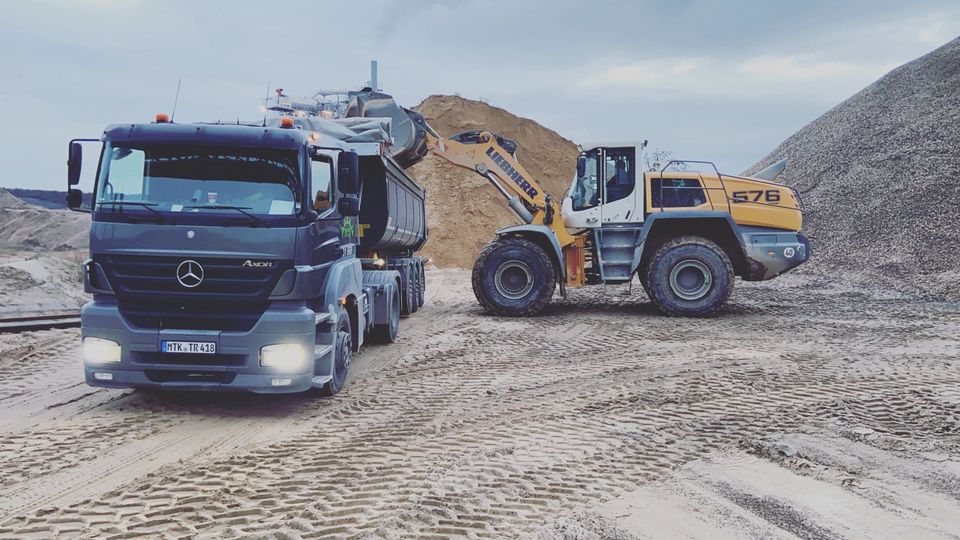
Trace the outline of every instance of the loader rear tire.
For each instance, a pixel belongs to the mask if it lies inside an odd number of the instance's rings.
[[[684,236],[669,241],[658,249],[647,268],[646,283],[651,300],[662,312],[670,316],[700,317],[712,314],[724,305],[732,292],[734,281],[734,271],[729,257],[719,245],[702,237]]]
[[[556,276],[554,267],[550,258],[546,251],[534,242],[516,237],[500,237],[489,244],[482,250],[475,262],[472,273],[472,283],[475,296],[487,312],[500,316],[519,317],[537,315],[549,302],[556,286]]]

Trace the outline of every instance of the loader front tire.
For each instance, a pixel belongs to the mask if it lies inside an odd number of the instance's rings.
[[[518,237],[499,237],[489,244],[482,250],[474,264],[472,275],[472,283],[475,296],[487,312],[500,316],[518,317],[537,315],[549,302],[556,286],[556,273],[550,257],[545,250],[535,243]]]
[[[697,317],[710,315],[722,307],[730,296],[734,283],[734,271],[729,257],[719,245],[704,238],[692,236],[684,236],[670,240],[658,249],[646,270],[646,280],[647,291],[654,304],[664,313],[671,316]]]

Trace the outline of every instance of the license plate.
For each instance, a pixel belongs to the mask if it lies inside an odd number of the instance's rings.
[[[169,341],[161,341],[161,352],[166,353],[201,354],[216,354],[216,343],[214,342]]]

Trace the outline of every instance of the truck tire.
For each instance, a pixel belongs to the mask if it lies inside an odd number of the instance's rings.
[[[416,310],[411,307],[415,302],[414,288],[415,286],[414,278],[408,267],[404,270],[407,277],[406,280],[401,279],[401,296],[400,313],[402,317],[407,317]]]
[[[394,343],[397,338],[399,326],[400,312],[400,299],[398,287],[391,287],[391,297],[388,303],[388,323],[374,325],[372,332],[372,336],[375,342],[380,343]]]
[[[556,286],[556,276],[554,266],[547,252],[534,242],[516,237],[500,237],[489,244],[482,250],[475,262],[472,273],[472,285],[476,297],[485,310],[493,315],[516,317],[537,315],[549,302]]]
[[[418,299],[420,287],[420,277],[417,269],[416,262],[410,264],[410,280],[411,297],[410,309],[412,314],[418,311],[420,306]]]
[[[352,358],[352,352],[353,348],[352,344],[351,325],[349,315],[345,309],[341,308],[338,319],[338,329],[335,341],[335,351],[334,366],[331,380],[322,387],[320,394],[324,396],[331,396],[337,394],[343,387],[345,383]]]
[[[417,302],[419,307],[423,306],[425,302],[425,273],[422,260],[416,265],[416,270],[418,274],[418,281]]]
[[[734,283],[734,271],[730,259],[721,247],[711,241],[701,237],[683,236],[669,241],[658,249],[647,268],[646,282],[651,300],[665,315],[695,317],[710,315],[722,307],[730,296]]]

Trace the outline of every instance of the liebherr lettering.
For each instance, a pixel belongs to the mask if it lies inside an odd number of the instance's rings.
[[[486,154],[504,171],[509,178],[517,184],[520,189],[526,193],[530,198],[535,198],[539,192],[517,171],[494,149],[491,147],[486,150]]]

